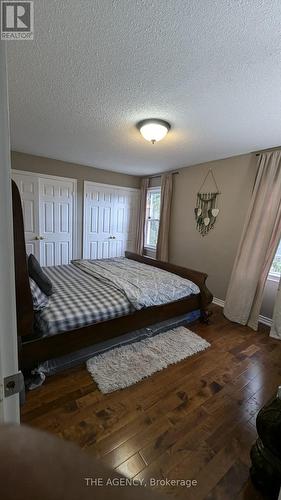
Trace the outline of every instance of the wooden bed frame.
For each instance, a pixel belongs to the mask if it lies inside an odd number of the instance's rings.
[[[201,313],[201,320],[208,323],[208,306],[212,301],[212,295],[205,285],[207,274],[145,257],[129,252],[125,253],[126,257],[173,273],[190,280],[197,284],[200,289],[200,295],[193,295],[183,299],[163,305],[150,307],[125,316],[48,337],[38,338],[31,340],[27,339],[32,335],[34,317],[27,265],[22,208],[20,195],[16,184],[12,181],[14,235],[14,246],[17,316],[17,326],[19,341],[19,356],[21,369],[28,369],[33,368],[40,362],[74,352],[80,349],[123,334],[199,309]]]

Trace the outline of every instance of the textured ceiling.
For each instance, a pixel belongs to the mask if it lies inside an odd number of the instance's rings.
[[[8,41],[9,80],[12,147],[16,150],[92,166],[135,174],[153,173],[278,145],[281,141],[281,0],[35,0],[35,41]],[[165,140],[153,146],[142,138],[135,127],[137,121],[151,117],[168,120],[173,127]]]

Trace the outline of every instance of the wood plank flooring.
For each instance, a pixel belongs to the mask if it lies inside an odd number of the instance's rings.
[[[249,451],[256,437],[255,420],[259,408],[274,395],[281,380],[281,342],[268,338],[269,329],[261,326],[258,334],[246,327],[233,324],[224,318],[219,307],[213,305],[213,314],[209,327],[196,322],[189,327],[210,342],[212,346],[206,351],[172,366],[125,390],[106,395],[100,393],[84,366],[50,378],[41,388],[27,394],[27,401],[22,410],[22,422],[74,442],[116,470],[129,477],[147,481],[151,478],[160,479],[195,479],[198,486],[189,488],[168,485],[159,489],[179,498],[216,500],[241,499],[257,500],[262,498],[249,481]]]

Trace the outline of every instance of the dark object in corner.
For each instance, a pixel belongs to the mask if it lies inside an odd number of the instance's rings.
[[[43,271],[39,263],[33,254],[30,254],[28,258],[28,269],[29,275],[36,283],[42,291],[43,292],[48,296],[49,296],[53,293],[53,289],[52,284],[50,280]]]
[[[265,496],[271,500],[277,500],[281,484],[281,399],[279,399],[281,392],[279,387],[277,396],[268,403],[259,411],[256,422],[257,430],[259,436],[251,450],[251,455],[252,465],[250,471],[251,478],[254,484]]]

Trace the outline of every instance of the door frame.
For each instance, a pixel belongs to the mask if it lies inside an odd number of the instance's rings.
[[[86,258],[84,256],[84,250],[86,247],[86,202],[85,204],[86,198],[86,187],[88,186],[92,186],[111,189],[123,191],[134,192],[140,193],[140,189],[138,188],[134,188],[116,185],[114,185],[103,183],[99,183],[97,182],[84,180],[83,183],[83,206],[82,210],[83,218],[83,226],[82,247],[82,258]]]
[[[72,258],[75,259],[79,258],[79,242],[77,222],[78,222],[77,217],[77,179],[65,177],[50,175],[36,172],[32,172],[23,170],[12,169],[12,173],[23,175],[35,176],[42,179],[49,179],[61,181],[68,181],[73,182],[74,191],[73,192],[73,222],[72,227],[73,235],[72,250],[73,248],[72,254],[73,252]],[[40,201],[40,191],[39,193],[39,203]]]
[[[19,394],[15,394],[8,397],[4,396],[4,377],[15,375],[18,371],[18,356],[16,314],[14,262],[13,231],[11,176],[10,142],[9,123],[8,92],[7,75],[6,42],[0,41],[0,105],[2,112],[0,116],[0,162],[1,166],[0,175],[0,273],[1,277],[0,292],[0,423],[6,423],[10,422],[19,423],[20,419],[19,402]]]

